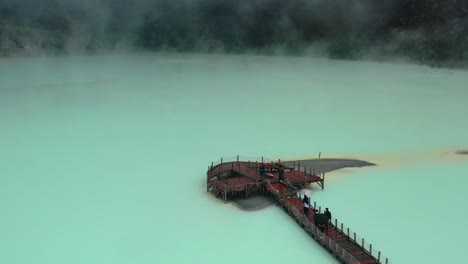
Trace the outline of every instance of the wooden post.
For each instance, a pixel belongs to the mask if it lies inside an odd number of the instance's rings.
[[[213,162],[211,162],[211,168],[213,168]]]
[[[356,242],[356,233],[354,231],[354,242]]]
[[[372,256],[372,244],[370,244],[369,251]]]
[[[378,263],[380,263],[381,252],[379,250],[378,255]]]
[[[316,202],[314,200],[314,211],[316,208]]]
[[[321,157],[321,152],[319,152],[319,160]]]
[[[364,244],[364,238],[362,238],[362,248],[365,249]]]
[[[386,262],[384,263],[388,264],[388,258],[386,258]]]
[[[237,162],[239,162],[239,155],[237,155]]]
[[[261,159],[262,163],[264,163],[264,159],[262,155]]]
[[[343,232],[344,231],[343,228],[343,223],[341,223],[341,229],[339,229]]]
[[[307,174],[306,169],[306,165],[304,168],[304,187],[306,184],[306,172]]]
[[[223,158],[221,156],[221,164],[223,164]]]
[[[349,234],[349,226],[347,229],[347,233],[348,239],[350,237]]]
[[[227,197],[226,184],[224,184],[224,198],[225,204],[227,201]]]
[[[325,181],[325,171],[323,174],[322,187],[322,191],[324,189]]]
[[[279,165],[281,162],[281,160],[279,158],[278,161]]]
[[[335,219],[335,228],[338,228],[337,221],[337,219]]]
[[[321,213],[321,206],[319,206],[319,213]]]

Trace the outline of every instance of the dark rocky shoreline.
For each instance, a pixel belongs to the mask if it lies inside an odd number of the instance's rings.
[[[92,4],[75,1],[48,0],[42,1],[13,0],[0,0],[0,56],[63,55],[82,53],[86,54],[123,49],[154,51],[278,55],[306,56],[312,50],[330,58],[351,60],[368,59],[385,60],[396,57],[436,67],[454,67],[463,68],[468,66],[468,1],[425,0],[355,1],[313,1],[293,0],[289,1],[271,0],[238,2],[225,0],[173,1],[165,0],[138,0],[131,3],[123,0],[99,0]]]

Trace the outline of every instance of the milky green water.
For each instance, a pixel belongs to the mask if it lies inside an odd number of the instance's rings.
[[[468,159],[451,155],[451,151],[468,146],[467,93],[468,73],[463,71],[431,69],[413,65],[332,61],[320,59],[182,55],[127,55],[84,57],[16,59],[0,59],[0,263],[16,264],[93,263],[264,263],[336,263],[333,257],[320,247],[281,210],[273,206],[261,211],[245,212],[206,193],[205,174],[208,164],[222,156],[281,157],[315,155],[320,151],[324,157],[358,155],[392,162],[371,168],[354,169],[328,175],[325,191],[316,190],[312,200],[330,208],[335,216],[378,248],[394,263],[463,263],[468,228],[463,224],[466,217]]]

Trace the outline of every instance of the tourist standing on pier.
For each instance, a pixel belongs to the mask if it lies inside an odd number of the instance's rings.
[[[304,196],[302,202],[303,202],[303,206],[304,214],[308,217],[309,214],[310,202],[309,198],[305,195]]]
[[[259,169],[260,175],[262,179],[264,178],[266,169],[265,170],[265,165],[262,163]]]
[[[330,223],[332,218],[331,212],[330,212],[328,208],[326,208],[324,213],[327,217],[328,219],[328,223]]]
[[[279,170],[279,181],[282,182],[284,181],[284,169],[282,165]]]

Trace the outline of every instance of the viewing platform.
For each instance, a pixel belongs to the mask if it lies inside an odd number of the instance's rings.
[[[391,263],[377,249],[346,227],[336,219],[331,219],[324,224],[322,208],[314,202],[311,206],[308,217],[304,214],[302,200],[298,196],[301,189],[305,188],[310,184],[317,184],[324,190],[325,173],[317,171],[313,168],[307,168],[295,163],[290,167],[284,165],[281,160],[273,161],[262,158],[242,161],[238,157],[228,160],[222,158],[219,162],[210,164],[207,171],[207,191],[211,192],[217,197],[221,198],[226,202],[232,197],[237,197],[241,196],[246,199],[252,194],[262,194],[269,197],[295,220],[307,233],[341,262],[348,264],[387,264]]]

